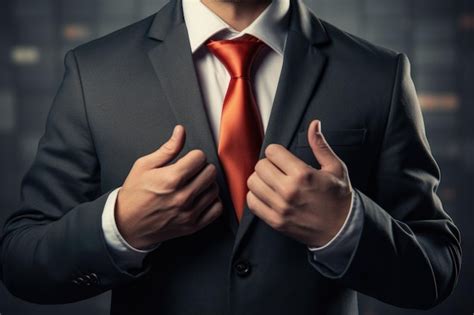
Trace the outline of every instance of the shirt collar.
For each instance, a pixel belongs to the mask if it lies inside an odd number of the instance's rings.
[[[199,0],[182,0],[183,10],[183,14],[187,29],[192,53],[193,53],[212,36],[219,34],[221,38],[230,38],[239,37],[245,34],[253,35],[261,40],[279,54],[283,56],[288,29],[288,14],[290,5],[289,0],[274,0],[268,6],[250,25],[240,32],[233,28],[224,21]]]

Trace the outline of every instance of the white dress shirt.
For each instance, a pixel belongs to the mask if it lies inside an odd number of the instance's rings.
[[[205,44],[208,39],[232,39],[247,34],[253,35],[265,43],[266,47],[256,57],[252,70],[252,81],[254,88],[255,96],[259,109],[264,131],[267,127],[283,63],[287,31],[290,4],[289,0],[272,1],[266,9],[246,28],[240,32],[236,31],[213,12],[199,0],[187,0],[183,2],[183,13],[189,37],[189,41],[197,76],[199,81],[204,103],[210,122],[213,135],[218,144],[220,121],[223,101],[231,78],[225,67],[207,48]],[[358,242],[362,227],[362,204],[355,190],[348,215],[342,227],[332,240],[322,247],[314,248],[309,248],[313,256],[310,262],[321,272],[330,277],[336,277],[347,268]],[[106,202],[102,217],[102,226],[107,244],[112,256],[122,269],[140,268],[146,255],[160,244],[144,250],[137,249],[128,244],[120,234],[117,228],[114,215],[115,203],[119,187],[110,194]]]

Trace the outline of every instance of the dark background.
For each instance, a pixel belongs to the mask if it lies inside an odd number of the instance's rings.
[[[474,243],[473,211],[474,195],[471,191],[474,176],[474,128],[474,87],[472,78],[474,74],[474,0],[305,0],[317,15],[350,32],[376,43],[407,54],[411,60],[414,79],[422,106],[428,137],[434,155],[441,169],[442,180],[438,191],[445,207],[461,230],[463,246],[463,265],[459,283],[453,295],[440,306],[428,312],[409,311],[388,306],[361,295],[360,310],[363,315],[398,314],[473,314],[474,310],[474,259],[472,250]],[[31,163],[44,127],[46,116],[63,74],[63,56],[68,49],[117,29],[156,12],[167,1],[163,0],[0,0],[0,225],[18,204],[20,180]],[[80,303],[56,306],[40,306],[23,302],[11,296],[0,283],[0,314],[108,314],[109,292]]]

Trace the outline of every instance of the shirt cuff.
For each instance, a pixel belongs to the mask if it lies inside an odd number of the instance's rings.
[[[325,276],[332,277],[339,277],[348,267],[356,249],[362,232],[363,222],[363,205],[357,192],[354,188],[353,196],[349,212],[343,225],[336,235],[326,244],[323,246],[314,248],[308,247],[310,254],[310,263]]]
[[[155,245],[151,248],[143,249],[139,249],[135,248],[128,243],[119,232],[115,219],[115,206],[118,193],[121,187],[119,187],[112,191],[107,198],[102,215],[102,227],[104,234],[107,247],[112,257],[117,265],[124,270],[135,269],[141,269],[142,267],[143,261],[147,255],[149,253],[158,247],[160,244]]]

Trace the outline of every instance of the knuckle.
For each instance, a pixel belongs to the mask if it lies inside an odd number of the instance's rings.
[[[179,186],[180,182],[180,178],[177,176],[164,176],[163,179],[164,184],[167,189],[174,189]]]
[[[187,205],[188,201],[188,197],[185,193],[181,192],[177,192],[173,197],[173,201],[172,201],[175,208],[183,208]]]
[[[253,199],[250,192],[248,194],[247,192],[246,199],[247,203],[250,208],[253,208],[254,204],[253,203]]]
[[[278,203],[275,207],[278,213],[283,216],[288,216],[291,210],[291,208],[289,204],[287,202],[283,201],[283,202]]]
[[[222,213],[224,208],[222,202],[219,200],[217,203],[216,208],[217,208],[216,212],[219,214],[221,214]]]
[[[336,191],[338,195],[345,195],[352,191],[351,185],[341,180],[338,180],[338,184],[339,183],[337,187],[337,191]]]
[[[188,214],[184,212],[179,212],[175,220],[176,223],[182,227],[186,227],[188,224],[188,219],[189,221]]]
[[[266,147],[264,152],[266,156],[271,155],[273,150],[273,144],[271,144]]]
[[[141,167],[145,166],[147,160],[146,156],[143,156],[135,160],[135,163],[134,161],[133,167],[141,168]]]
[[[298,190],[296,185],[292,186],[285,186],[282,190],[281,194],[284,200],[288,202],[292,202],[293,201],[297,198],[298,194]]]
[[[214,206],[212,210],[210,211],[213,211],[211,217],[211,219],[213,219],[219,216],[223,211],[223,207],[221,202],[217,202]]]
[[[204,163],[207,159],[206,155],[203,151],[199,149],[196,149],[192,151],[192,155],[193,154],[195,159],[200,162]]]
[[[336,194],[345,188],[341,185],[341,181],[338,179],[334,177],[331,177],[328,182],[324,185],[323,186],[323,190],[326,192],[330,193],[334,193]]]
[[[251,187],[254,181],[254,176],[253,174],[249,176],[247,180],[247,187]]]
[[[345,186],[340,186],[336,189],[335,190],[335,196],[338,196],[336,197],[340,198],[347,195],[349,192],[350,194],[350,190],[347,186],[343,185]]]
[[[317,138],[317,146],[321,149],[325,149],[329,148],[329,146],[322,133],[318,133],[319,136]]]
[[[217,171],[216,166],[212,164],[208,164],[207,167],[207,171],[209,175],[209,176],[211,179],[215,179],[217,176]]]
[[[271,223],[272,227],[277,230],[283,230],[285,227],[285,220],[281,217],[276,217]]]
[[[306,184],[310,182],[312,178],[312,173],[310,169],[311,168],[304,168],[300,170],[294,175],[294,178],[296,182],[296,184],[300,185],[301,184]]]
[[[267,146],[265,150],[265,155],[271,155],[276,153],[279,148],[279,145],[277,144],[271,144]]]
[[[189,226],[194,227],[196,224],[197,215],[195,211],[188,211],[190,212],[185,212],[182,214],[184,223],[185,224]]]
[[[217,169],[215,165],[213,164],[208,164],[208,166],[209,170],[212,174],[217,175]]]
[[[168,140],[162,144],[159,151],[160,151],[164,153],[174,153],[174,152],[176,149],[176,142],[172,139],[170,139]]]
[[[318,148],[322,150],[328,150],[329,148],[330,147],[326,144],[327,143],[323,141],[319,141],[317,144]]]
[[[342,174],[346,174],[348,173],[348,169],[346,164],[345,164],[341,159],[339,164],[340,170]]]
[[[255,165],[254,170],[258,172],[262,171],[263,167],[264,167],[265,159],[262,159],[258,161]]]

